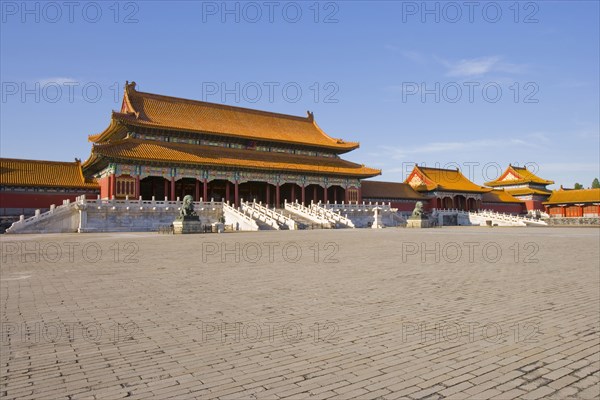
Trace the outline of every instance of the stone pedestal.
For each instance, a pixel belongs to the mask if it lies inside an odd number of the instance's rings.
[[[431,225],[428,219],[414,218],[416,219],[409,218],[407,221],[407,228],[429,228],[432,226]]]
[[[374,220],[371,226],[372,229],[382,229],[383,227],[381,211],[381,208],[375,206],[374,211]]]
[[[173,234],[184,234],[203,233],[203,226],[200,220],[182,219],[176,219],[173,223]]]
[[[224,231],[224,224],[219,222],[212,224],[212,232],[221,233],[225,232]]]

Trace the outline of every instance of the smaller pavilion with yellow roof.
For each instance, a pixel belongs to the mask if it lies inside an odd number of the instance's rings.
[[[526,211],[535,210],[544,210],[543,202],[547,200],[551,193],[551,191],[545,187],[554,183],[554,181],[542,179],[529,170],[525,167],[518,167],[509,164],[508,168],[497,179],[485,183],[486,186],[503,189],[518,199],[525,202]]]
[[[404,182],[428,200],[427,209],[453,209],[465,211],[476,211],[482,209],[487,209],[514,214],[519,214],[524,211],[523,202],[506,191],[480,186],[473,182],[463,175],[459,169],[450,169],[434,168],[416,165]]]
[[[77,196],[84,195],[95,198],[99,192],[98,184],[92,179],[84,177],[81,166],[81,162],[78,158],[73,162],[65,162],[21,159],[0,158],[0,216],[9,215],[33,215],[36,209],[47,210],[51,204],[59,205],[65,200],[73,201]]]
[[[548,200],[543,203],[546,208],[546,212],[552,217],[565,217],[569,218],[578,217],[600,217],[600,188],[584,189],[563,189],[562,186],[559,190],[553,191]]]

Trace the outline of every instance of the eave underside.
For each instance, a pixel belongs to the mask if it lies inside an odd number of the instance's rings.
[[[126,139],[115,143],[95,145],[92,150],[92,154],[83,166],[87,176],[94,174],[111,163],[123,163],[141,165],[179,166],[189,168],[204,168],[274,172],[337,176],[363,179],[380,175],[381,171],[350,162],[342,159],[293,155],[282,153],[261,152],[257,151],[175,143],[167,143]]]

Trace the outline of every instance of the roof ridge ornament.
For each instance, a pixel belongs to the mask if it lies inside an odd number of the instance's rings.
[[[307,117],[310,122],[313,122],[314,120],[314,113],[310,111],[307,111]]]

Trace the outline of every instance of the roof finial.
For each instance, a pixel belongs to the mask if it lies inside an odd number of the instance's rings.
[[[307,111],[308,120],[311,122],[315,121],[314,120],[314,115],[311,111]]]

